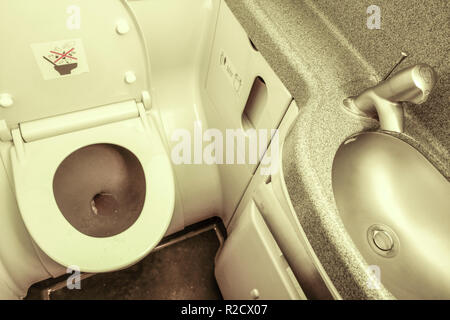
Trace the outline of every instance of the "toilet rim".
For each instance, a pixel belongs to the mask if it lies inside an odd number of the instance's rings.
[[[11,158],[18,205],[25,225],[36,244],[52,259],[65,266],[75,266],[86,272],[105,272],[124,268],[138,261],[150,252],[159,242],[166,232],[173,214],[175,191],[174,180],[170,160],[165,151],[158,133],[154,125],[148,132],[137,118],[83,130],[29,143],[26,146],[26,159],[20,162],[13,147],[11,151]],[[147,185],[144,206],[140,215],[133,225],[121,233],[110,237],[98,238],[88,236],[78,231],[68,222],[60,211],[53,196],[53,178],[58,166],[69,154],[82,147],[99,143],[107,143],[117,145],[129,150],[137,157],[143,168]],[[41,150],[52,150],[47,153]],[[40,212],[35,212],[38,207]]]

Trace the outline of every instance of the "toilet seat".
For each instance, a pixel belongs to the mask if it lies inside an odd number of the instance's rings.
[[[146,115],[144,121],[142,117],[137,117],[34,141],[23,144],[23,156],[17,145],[11,148],[11,159],[17,200],[23,220],[28,231],[35,242],[49,257],[64,266],[77,266],[83,272],[106,272],[124,268],[142,259],[157,245],[166,232],[173,214],[175,193],[174,180],[170,160],[166,153],[157,129],[151,117]],[[58,208],[53,192],[53,177],[60,163],[75,150],[89,145],[102,143],[113,144],[128,149],[138,158],[144,171],[146,182],[146,194],[143,209],[136,222],[123,232],[110,237],[102,238],[88,236],[75,229],[65,218]]]

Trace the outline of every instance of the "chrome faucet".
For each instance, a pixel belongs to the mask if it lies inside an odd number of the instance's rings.
[[[404,114],[402,102],[408,102],[420,104],[426,101],[431,91],[437,80],[436,74],[432,67],[426,64],[420,63],[402,70],[395,74],[390,78],[381,82],[373,87],[367,89],[358,95],[344,100],[344,105],[352,112],[365,117],[378,118],[380,123],[380,128],[384,130],[398,132],[403,132],[404,122]]]

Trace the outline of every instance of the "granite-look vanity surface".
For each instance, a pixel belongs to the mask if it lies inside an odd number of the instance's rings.
[[[288,191],[299,220],[315,252],[340,295],[345,299],[394,299],[386,288],[372,289],[367,284],[367,265],[346,232],[337,211],[333,194],[331,176],[334,156],[340,144],[349,136],[358,132],[378,129],[378,122],[354,116],[343,109],[342,102],[344,98],[357,94],[369,86],[376,84],[400,57],[400,50],[409,51],[412,56],[401,65],[399,70],[417,62],[425,62],[434,67],[440,78],[428,102],[420,106],[406,105],[406,132],[400,136],[423,152],[448,179],[450,175],[450,110],[446,107],[449,100],[448,57],[449,48],[447,41],[449,32],[448,1],[430,1],[425,4],[419,1],[378,1],[377,5],[381,7],[382,21],[381,30],[369,30],[366,26],[366,7],[372,4],[366,1],[357,1],[305,0],[226,0],[227,4],[243,26],[257,47],[293,95],[299,107],[299,114],[285,143],[283,150],[283,170]]]

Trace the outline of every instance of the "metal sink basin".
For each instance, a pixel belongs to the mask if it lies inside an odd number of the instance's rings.
[[[335,156],[332,172],[333,191],[338,209],[346,229],[357,247],[369,265],[374,265],[380,272],[381,283],[398,299],[450,299],[450,182],[417,150],[401,140],[383,133],[373,132],[360,134],[349,139],[341,145]]]

